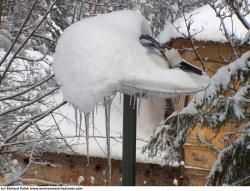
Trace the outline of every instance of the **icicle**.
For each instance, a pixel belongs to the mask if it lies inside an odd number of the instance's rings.
[[[122,93],[119,92],[119,104],[121,104],[122,100]]]
[[[84,113],[85,121],[85,127],[86,131],[85,129],[86,135],[86,141],[87,155],[87,166],[89,166],[89,121],[90,113]]]
[[[142,98],[142,91],[140,91],[138,103],[138,108],[137,115],[140,116],[141,100]]]
[[[79,135],[78,133],[79,137],[80,138],[82,126],[82,113],[79,109]]]
[[[129,105],[131,106],[132,105],[132,101],[133,95],[130,95],[130,101]]]
[[[96,110],[95,111],[97,116],[98,112],[98,106],[97,104],[95,108]]]
[[[112,178],[111,169],[111,159],[110,142],[110,115],[112,100],[114,100],[110,97],[105,97],[104,99],[105,111],[105,115],[106,131],[107,148],[107,149],[108,166],[107,167],[108,171],[107,175],[108,185],[111,185],[111,176]]]
[[[74,105],[75,117],[75,136],[77,136],[78,130],[78,107],[77,109]]]
[[[133,109],[135,110],[137,102],[137,98],[135,94],[133,96]]]
[[[95,134],[95,120],[94,119],[95,115],[93,110],[92,113],[92,125],[93,133],[93,137]]]

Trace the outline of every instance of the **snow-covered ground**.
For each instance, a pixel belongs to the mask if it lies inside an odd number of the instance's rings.
[[[192,38],[195,40],[206,41],[223,42],[221,43],[227,42],[223,28],[222,29],[220,18],[216,16],[215,11],[208,5],[206,5],[193,11],[185,15],[188,19],[191,15],[192,24],[190,29],[191,35],[196,34]],[[188,35],[187,29],[184,17],[182,17],[174,21],[174,23],[167,22],[165,26],[163,31],[158,37],[161,42],[164,43],[176,38],[182,38]],[[240,39],[246,36],[247,32],[248,32],[244,26],[237,17],[237,16],[233,14],[232,21],[230,17],[224,19],[225,25],[227,29],[230,34],[234,34],[236,38]],[[244,18],[250,22],[250,15],[249,14]],[[179,32],[175,29],[178,28]]]

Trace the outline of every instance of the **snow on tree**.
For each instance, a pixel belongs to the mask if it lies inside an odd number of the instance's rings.
[[[228,65],[221,67],[211,79],[210,86],[205,91],[198,93],[195,97],[184,109],[179,112],[175,112],[166,119],[164,124],[156,128],[155,134],[149,144],[144,147],[145,151],[149,151],[151,156],[162,152],[167,153],[164,158],[166,165],[173,160],[179,161],[183,160],[183,145],[188,132],[198,124],[211,129],[217,134],[226,122],[232,123],[235,127],[235,132],[230,132],[230,136],[238,136],[238,132],[243,134],[223,150],[219,152],[218,158],[213,167],[207,179],[207,185],[219,185],[226,184],[233,185],[244,184],[248,182],[249,171],[248,167],[249,163],[248,137],[249,106],[249,96],[250,50],[239,56],[238,48],[242,45],[240,35],[236,36],[235,32],[228,28],[228,24],[232,26],[233,24],[241,25],[237,32],[243,32],[243,36],[248,34],[248,22],[246,19],[249,15],[249,11],[244,13],[244,17],[240,18],[240,14],[237,14],[235,10],[229,9],[219,1],[209,1],[208,3],[215,13],[216,19],[211,19],[214,25],[218,20],[223,31],[225,41],[231,46],[232,54],[231,60],[224,60]],[[179,36],[184,35],[185,38],[193,40],[199,36],[208,40],[213,40],[214,36],[203,36],[202,31],[196,33],[197,28],[203,24],[195,21],[198,19],[202,19],[197,12],[197,15],[191,13],[190,16],[184,16],[184,24],[189,28],[185,28],[187,36],[183,33],[180,33]],[[213,149],[212,143],[205,143],[208,147]],[[174,38],[179,33],[172,33]],[[246,128],[246,131],[241,130],[242,126]],[[242,171],[242,165],[247,167]],[[234,12],[239,19],[235,19]],[[247,1],[238,1],[244,4]],[[208,8],[201,12],[202,15]],[[232,18],[230,22],[227,17]],[[239,7],[238,12],[242,11]],[[188,19],[191,23],[187,24]]]
[[[229,146],[227,147],[219,153],[218,158],[213,167],[207,179],[206,185],[223,185],[221,184],[228,185],[249,185],[249,156],[250,152],[249,151],[250,140],[249,131],[249,124],[247,124],[247,125],[241,136]]]
[[[29,168],[31,163],[35,163],[32,159],[34,155],[39,154],[52,148],[56,150],[63,147],[60,141],[52,139],[53,135],[56,130],[56,126],[52,125],[50,129],[44,130],[36,123],[39,121],[63,104],[55,105],[53,98],[54,94],[58,91],[58,87],[54,79],[51,68],[52,59],[52,55],[47,52],[49,44],[40,41],[40,37],[36,38],[39,32],[44,31],[40,34],[50,33],[45,28],[43,24],[55,5],[55,1],[46,7],[41,8],[41,1],[18,1],[17,5],[14,1],[3,1],[3,12],[1,24],[1,36],[11,42],[5,48],[1,42],[0,47],[0,103],[1,111],[0,116],[1,120],[0,129],[0,146],[1,160],[0,167],[7,167],[7,169],[0,172],[5,178],[4,185],[11,185],[22,182],[22,176]],[[8,153],[13,151],[30,156],[30,163],[23,169],[17,164],[11,164],[8,166],[6,162],[11,157]],[[11,16],[11,13],[17,16],[15,21]],[[34,9],[37,10],[36,14]],[[36,140],[43,139],[40,141]]]
[[[154,0],[133,0],[132,3],[132,7],[134,7],[134,9],[138,9],[150,22],[150,26],[153,34],[156,36],[160,34],[163,29],[166,22],[172,22],[177,18],[178,18],[183,15],[182,14],[182,10],[178,8],[178,5],[182,4],[185,8],[187,12],[188,12],[201,6],[205,3],[199,0],[177,0],[179,1],[173,0],[167,0],[169,1],[161,0],[156,1]]]
[[[1,59],[0,65],[1,69],[0,83],[1,87],[0,93],[1,121],[0,135],[1,139],[0,145],[1,157],[0,167],[5,166],[12,167],[5,162],[9,160],[9,156],[6,152],[16,151],[29,155],[34,144],[35,146],[35,154],[40,154],[44,151],[50,151],[67,148],[74,153],[69,141],[65,139],[63,134],[60,130],[58,117],[61,113],[57,109],[67,102],[55,103],[54,96],[58,91],[58,87],[56,83],[51,69],[51,65],[55,44],[61,33],[67,26],[82,18],[117,10],[123,9],[129,7],[129,1],[104,1],[100,2],[86,1],[85,2],[72,0],[58,1],[47,0],[31,1],[23,0],[19,1],[9,0],[1,0],[1,22],[0,45],[1,51],[0,55]],[[13,184],[21,179],[26,168],[20,174],[13,170],[17,176],[11,182],[9,177],[6,184]],[[41,125],[40,121],[45,118],[54,121],[47,126]],[[1,171],[1,174],[9,173],[13,171]],[[67,116],[62,116],[63,119],[70,120]]]
[[[0,16],[1,20],[0,45],[4,50],[0,50],[1,59],[0,64],[0,105],[1,109],[0,142],[0,164],[1,174],[6,174],[6,184],[12,185],[24,180],[23,175],[34,161],[32,156],[48,150],[53,151],[68,148],[72,153],[76,153],[68,139],[61,130],[59,117],[74,123],[68,116],[62,116],[58,108],[66,104],[66,101],[54,103],[58,86],[55,81],[51,68],[51,63],[57,40],[63,30],[73,23],[84,18],[124,9],[132,9],[141,12],[149,21],[151,32],[157,36],[163,28],[165,22],[171,25],[173,31],[179,26],[173,26],[174,21],[188,12],[209,2],[203,0],[177,1],[170,0],[166,1],[138,0],[101,0],[91,1],[69,0],[58,1],[48,0],[31,1],[25,0],[1,0]],[[235,72],[232,76],[237,79],[242,89],[237,92],[231,86],[223,89],[222,93],[215,91],[214,98],[210,102],[219,103],[220,108],[213,104],[212,111],[218,115],[210,115],[202,108],[205,101],[201,98],[197,98],[201,103],[192,103],[180,113],[179,117],[175,113],[167,119],[166,124],[158,128],[150,145],[151,154],[159,153],[158,151],[166,151],[170,153],[170,158],[165,157],[166,161],[170,159],[182,158],[179,152],[184,141],[183,137],[188,129],[194,125],[197,119],[218,129],[231,115],[233,121],[239,122],[239,118],[244,122],[248,119],[245,113],[247,106],[246,96],[248,90],[247,83],[248,75],[247,70]],[[249,13],[249,5],[247,0],[236,0],[233,4],[228,1],[224,1],[224,6],[229,10],[228,15],[218,15],[224,20],[223,16],[229,18],[235,14],[244,25],[249,26],[246,17]],[[11,162],[11,156],[7,153],[15,150],[30,156],[30,164],[22,169],[15,162]],[[244,33],[244,39],[229,31],[227,36],[231,38],[232,49],[242,46],[249,42],[249,33]],[[211,174],[211,181],[207,184],[214,183],[221,172],[214,168],[215,175]],[[54,122],[42,128],[40,121],[48,118]],[[79,113],[76,124],[79,132],[83,132]],[[224,91],[232,91],[234,96],[230,98],[224,95]],[[227,183],[231,182],[239,174],[233,174]],[[212,8],[219,9],[218,5],[211,3]],[[219,121],[212,116],[222,116]],[[178,140],[173,133],[177,130],[178,134]],[[230,166],[222,166],[226,169],[233,168]],[[236,55],[232,58],[235,60],[240,56]],[[225,102],[228,109],[222,107]],[[232,85],[234,80],[230,80],[229,85]],[[46,182],[48,184],[56,185],[56,183]],[[217,99],[216,94],[222,95]],[[245,60],[244,56],[239,61]],[[180,121],[177,126],[175,121]],[[228,60],[224,61],[228,63],[232,61]],[[191,36],[186,34],[187,39]],[[244,97],[243,101],[239,100]]]

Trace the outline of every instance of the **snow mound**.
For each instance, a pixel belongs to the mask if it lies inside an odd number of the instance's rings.
[[[176,179],[173,180],[173,185],[178,186],[178,180]]]
[[[206,6],[201,7],[185,15],[188,19],[190,15],[193,23],[190,29],[191,35],[196,33],[192,38],[199,41],[211,41],[224,43],[227,42],[224,32],[222,28],[220,18],[216,17],[216,12],[208,5],[204,5]],[[170,41],[171,39],[182,38],[188,37],[187,27],[186,26],[184,17],[179,17],[181,18],[176,19],[173,23],[167,22],[159,36],[159,40],[163,43]],[[244,37],[248,38],[246,35],[248,31],[239,20],[236,15],[233,15],[232,20],[228,17],[229,18],[224,19],[225,25],[230,35],[234,34],[236,38],[240,39]],[[244,18],[250,22],[250,15],[249,14]],[[175,29],[178,28],[179,32]],[[232,25],[233,22],[233,27]]]
[[[97,103],[103,102],[103,97],[108,96],[117,91],[125,91],[132,86],[141,89],[151,90],[155,92],[176,94],[174,93],[191,93],[205,88],[208,84],[206,76],[198,77],[195,74],[187,73],[179,69],[169,69],[161,56],[152,53],[140,44],[139,39],[140,35],[151,35],[150,27],[148,21],[140,14],[134,11],[123,10],[85,19],[74,24],[69,27],[64,31],[59,40],[56,48],[56,52],[54,60],[54,69],[57,80],[61,86],[64,97],[68,102],[78,107],[81,111],[86,112],[92,111]],[[124,88],[124,84],[129,86],[129,88]]]

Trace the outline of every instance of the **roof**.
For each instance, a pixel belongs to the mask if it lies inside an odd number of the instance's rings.
[[[190,15],[193,23],[190,30],[191,35],[196,34],[192,38],[198,41],[211,41],[223,43],[227,42],[227,38],[226,40],[223,29],[221,25],[220,18],[216,17],[216,12],[208,5],[204,6],[184,15],[187,19]],[[186,26],[184,17],[180,17],[172,23],[168,21],[164,27],[164,29],[158,37],[160,42],[165,43],[177,38],[184,38],[188,37],[188,34]],[[232,23],[230,17],[224,19],[225,24],[227,29],[230,34],[234,34],[238,39],[244,38],[248,31],[247,30],[237,17],[236,15],[232,15]],[[246,15],[245,19],[250,22],[250,15]]]
[[[137,151],[136,158],[137,162],[146,163],[151,163],[163,165],[162,156],[156,156],[152,158],[149,158],[147,153],[142,154],[142,147],[145,146],[150,139],[154,132],[154,130],[159,123],[164,120],[165,107],[165,99],[150,100],[142,99],[141,104],[140,113],[137,118]],[[75,131],[75,119],[74,108],[68,104],[60,108],[57,112],[61,114],[55,114],[56,119],[59,124],[60,129],[63,135],[71,138],[66,138],[67,141],[72,147],[76,152],[76,154],[87,155],[86,146],[85,131],[84,116],[82,119],[82,130],[81,137],[77,137]],[[105,116],[105,111],[103,105],[99,105],[95,112],[95,116],[94,129],[90,122],[89,155],[91,157],[95,157],[106,158],[106,139]],[[111,138],[111,158],[113,159],[122,160],[122,149],[123,115],[123,101],[119,94],[118,94],[113,101],[111,108]],[[49,128],[54,123],[52,118],[48,116],[48,117],[40,122],[42,128],[44,129]],[[61,92],[55,98],[56,102],[60,103],[63,100]],[[68,150],[59,151],[59,152],[73,154],[69,148]],[[61,136],[59,134],[55,136]],[[66,118],[62,116],[67,116]],[[93,134],[95,137],[94,139]]]

